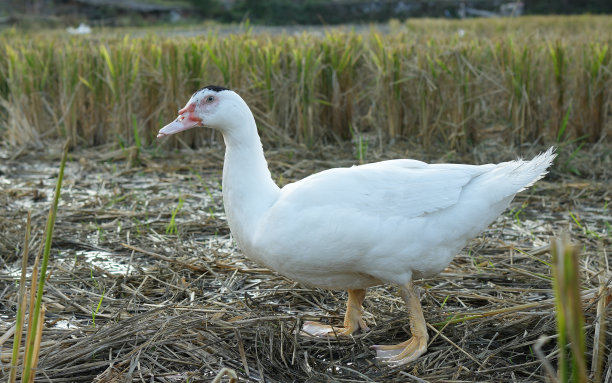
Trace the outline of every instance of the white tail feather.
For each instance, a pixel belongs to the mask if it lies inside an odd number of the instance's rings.
[[[511,172],[510,176],[519,180],[529,180],[517,192],[524,190],[529,187],[542,178],[548,173],[548,168],[552,165],[553,161],[557,155],[554,151],[554,147],[550,147],[547,151],[538,155],[529,161],[521,161],[523,160],[515,161],[520,164]]]

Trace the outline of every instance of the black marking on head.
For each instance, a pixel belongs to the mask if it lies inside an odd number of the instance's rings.
[[[208,85],[201,88],[194,93],[194,95],[199,92],[203,90],[211,90],[215,92],[220,92],[226,90],[230,90],[230,89],[219,86],[213,85]]]

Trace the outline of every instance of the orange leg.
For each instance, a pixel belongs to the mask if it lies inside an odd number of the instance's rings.
[[[405,285],[400,287],[400,293],[408,308],[410,321],[410,326],[412,337],[406,341],[396,345],[375,345],[371,347],[376,350],[378,358],[384,359],[384,362],[399,365],[411,362],[415,360],[426,352],[427,348],[427,343],[429,339],[423,314],[419,298],[414,289],[412,282],[410,282]]]
[[[350,335],[359,330],[365,331],[369,331],[369,330],[362,317],[363,309],[362,305],[366,294],[366,289],[357,289],[355,290],[348,290],[348,295],[347,308],[344,320],[344,327],[334,327],[317,322],[309,321],[304,322],[302,331],[310,335],[320,337],[342,335]]]

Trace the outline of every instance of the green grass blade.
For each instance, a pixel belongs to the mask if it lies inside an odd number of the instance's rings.
[[[55,223],[60,195],[64,172],[65,164],[67,159],[70,140],[67,140],[64,147],[52,205],[47,222],[46,234],[42,260],[40,269],[38,287],[32,320],[31,329],[37,329],[41,308],[44,289],[44,285],[46,278],[46,271],[48,264],[53,236],[53,232]],[[24,361],[24,371],[22,381],[29,382],[33,364],[36,355],[34,355],[35,345],[35,336],[31,336],[30,341],[26,348],[26,353]]]

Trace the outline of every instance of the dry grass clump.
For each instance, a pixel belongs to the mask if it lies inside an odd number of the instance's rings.
[[[0,34],[0,123],[5,139],[12,145],[38,142],[51,137],[70,137],[76,145],[90,146],[119,141],[129,146],[138,134],[145,144],[152,142],[159,128],[172,118],[193,91],[206,84],[215,83],[236,89],[251,105],[264,139],[271,144],[295,143],[313,144],[369,133],[386,140],[406,137],[428,149],[463,150],[478,143],[493,139],[508,144],[569,142],[573,140],[596,142],[610,136],[612,125],[610,110],[612,82],[611,17],[582,16],[578,17],[532,17],[497,20],[414,20],[352,31],[347,28],[314,29],[299,34],[276,30],[254,31],[250,28],[228,35],[225,28],[188,38],[173,30],[155,31],[143,36],[139,30],[118,32],[97,31],[90,37],[70,37],[58,32],[22,36],[12,29]],[[212,133],[192,130],[179,139],[184,146],[197,147]]]
[[[511,208],[485,233],[472,241],[442,274],[419,282],[425,316],[431,336],[428,354],[406,367],[388,367],[377,363],[369,345],[404,341],[409,335],[406,310],[394,287],[385,286],[369,289],[365,304],[366,320],[373,331],[346,339],[314,339],[297,333],[303,320],[342,321],[346,294],[303,287],[243,258],[229,237],[220,198],[221,147],[173,156],[142,152],[140,166],[130,166],[126,154],[98,150],[73,152],[66,167],[44,297],[46,311],[37,372],[38,379],[55,382],[178,381],[210,381],[221,372],[234,371],[242,381],[398,381],[539,381],[545,379],[545,363],[557,368],[559,349],[555,341],[539,345],[540,358],[534,350],[541,335],[554,337],[557,332],[549,237],[565,229],[581,247],[579,262],[580,296],[584,310],[586,356],[590,366],[600,363],[599,377],[612,375],[610,330],[597,325],[610,309],[610,279],[609,250],[611,242],[608,183],[576,179],[556,172],[517,197]],[[33,210],[30,249],[37,250],[43,241],[40,235],[53,187],[57,156],[44,153],[12,159],[4,153],[0,169],[0,205],[5,214],[0,219],[1,243],[18,243],[23,239],[26,211]],[[297,152],[273,151],[268,156],[273,174],[284,183],[312,172],[353,162],[334,159],[353,155],[324,148],[315,152]],[[1,337],[15,318],[19,248],[2,251],[0,304],[2,308]],[[2,347],[0,354],[2,373],[8,373],[9,348]],[[398,153],[387,152],[379,158],[398,157]]]

